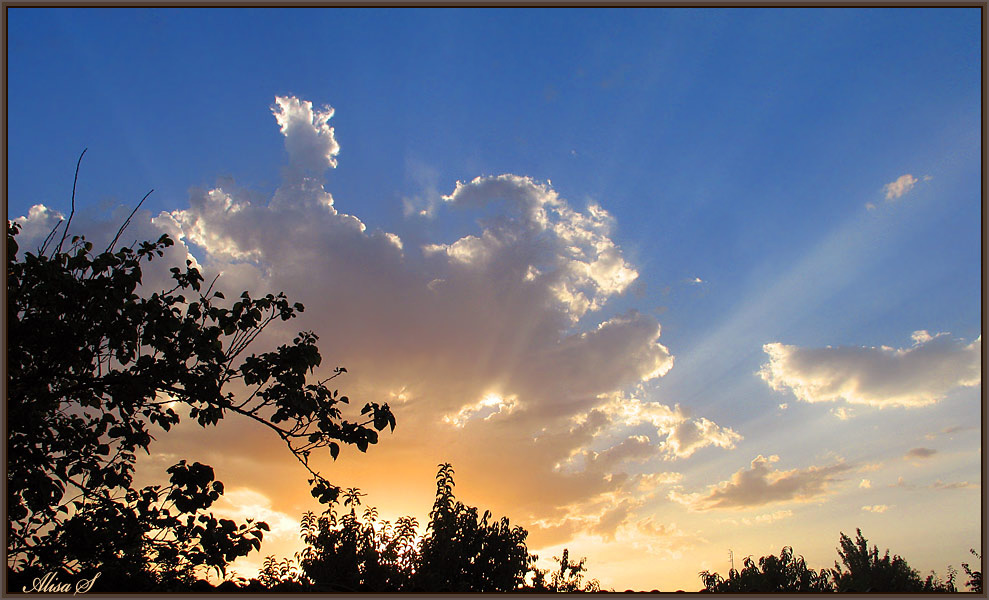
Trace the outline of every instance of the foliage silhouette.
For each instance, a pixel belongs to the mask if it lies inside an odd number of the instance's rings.
[[[856,529],[856,540],[851,540],[845,533],[840,534],[840,546],[837,550],[845,569],[836,562],[833,571],[837,591],[846,592],[866,592],[879,591],[897,593],[922,591],[923,585],[916,570],[912,569],[902,557],[894,555],[891,559],[888,548],[881,559],[876,545],[869,551],[867,540],[863,536],[860,529]]]
[[[855,541],[840,532],[838,554],[845,568],[835,561],[835,568],[818,571],[808,568],[802,556],[794,558],[792,548],[787,546],[782,549],[779,557],[765,556],[758,560],[758,564],[749,557],[744,558],[742,571],[731,569],[727,580],[717,573],[706,571],[699,572],[706,592],[744,593],[749,592],[769,593],[780,592],[829,592],[940,593],[957,591],[954,582],[958,572],[949,565],[947,571],[947,578],[943,581],[933,572],[923,581],[901,556],[894,555],[891,559],[888,549],[880,559],[878,546],[869,550],[867,541],[858,528]]]
[[[502,592],[518,590],[524,586],[525,577],[536,557],[528,553],[525,542],[528,532],[520,526],[511,527],[508,517],[503,517],[498,521],[490,521],[490,510],[480,514],[477,508],[467,506],[453,497],[454,471],[449,463],[440,464],[437,476],[437,492],[426,533],[421,546],[421,564],[416,574],[416,582],[419,587],[432,591],[473,592]]]
[[[37,252],[18,255],[19,223],[7,222],[8,371],[7,446],[8,568],[33,573],[52,570],[73,575],[97,569],[119,573],[118,582],[136,589],[161,588],[188,583],[197,569],[213,569],[222,574],[230,561],[259,547],[266,524],[249,522],[239,525],[204,512],[224,492],[209,466],[182,462],[168,469],[171,485],[133,489],[133,472],[138,450],[149,451],[155,429],[167,432],[180,421],[179,406],[205,428],[234,413],[272,429],[311,475],[312,494],[322,503],[334,501],[340,490],[308,465],[311,452],[326,448],[335,459],[342,444],[354,444],[362,451],[377,441],[377,432],[396,423],[388,406],[369,403],[363,408],[364,422],[343,421],[339,405],[350,401],[326,384],[346,370],[339,367],[331,377],[310,384],[306,379],[321,362],[314,332],[305,332],[274,351],[243,357],[247,349],[271,322],[293,318],[305,308],[280,294],[254,298],[246,291],[229,307],[221,306],[222,292],[202,288],[203,277],[191,263],[171,269],[172,288],[141,296],[142,262],[162,257],[173,241],[167,236],[114,250],[126,222],[111,245],[97,255],[86,238],[73,236],[64,252],[65,230],[58,245],[50,248],[57,226]],[[233,382],[247,387],[246,397],[238,398],[228,389]]]
[[[983,594],[983,584],[982,571],[976,570],[972,570],[968,563],[962,563],[963,570],[969,578],[966,584],[973,592]],[[981,555],[973,549],[969,549],[971,554],[981,561]]]
[[[437,492],[424,537],[417,534],[418,523],[414,517],[400,517],[395,524],[377,520],[377,509],[366,507],[360,520],[356,515],[363,494],[353,488],[343,495],[343,512],[337,512],[339,499],[332,502],[320,517],[308,512],[303,516],[300,529],[305,548],[292,560],[277,561],[273,556],[266,559],[261,582],[272,589],[299,582],[307,591],[328,592],[425,592],[596,591],[600,588],[596,580],[582,584],[585,559],[572,564],[566,549],[560,562],[560,570],[547,582],[546,571],[532,568],[537,556],[528,553],[525,541],[528,533],[521,526],[512,527],[507,517],[494,522],[489,511],[483,513],[456,500],[454,493],[454,470],[450,464],[441,464],[437,476]],[[526,575],[535,573],[534,584],[526,586]]]
[[[388,521],[377,522],[377,509],[370,507],[364,510],[362,519],[357,518],[357,508],[363,495],[355,488],[350,488],[344,496],[344,512],[337,514],[337,501],[332,502],[322,515],[317,518],[311,511],[304,514],[301,525],[301,533],[306,546],[297,556],[305,581],[315,586],[317,591],[345,592],[362,591],[401,591],[410,586],[417,558],[417,549],[415,544],[417,521],[411,517],[401,517],[393,527]]]
[[[762,557],[758,560],[758,565],[749,557],[744,558],[741,572],[731,568],[728,579],[722,578],[719,574],[706,571],[700,573],[705,591],[734,593],[751,592],[769,593],[774,592],[826,592],[834,590],[829,571],[823,569],[819,572],[809,568],[802,556],[794,557],[792,548],[788,546],[781,549],[779,557],[771,555]]]
[[[582,585],[583,574],[586,570],[585,563],[587,558],[583,557],[577,562],[570,562],[569,557],[569,551],[565,547],[561,557],[553,557],[554,561],[558,562],[559,570],[552,572],[550,581],[546,580],[547,570],[535,569],[532,587],[534,591],[543,592],[595,592],[600,591],[600,584],[596,579],[592,579]]]
[[[355,488],[344,493],[344,509],[350,505],[350,511],[337,514],[335,500],[319,518],[311,513],[304,515],[301,528],[306,547],[298,556],[305,577],[317,590],[336,591],[510,591],[522,587],[531,560],[524,543],[527,532],[520,527],[511,528],[507,518],[489,524],[490,512],[486,511],[479,518],[477,509],[457,502],[453,494],[453,468],[444,463],[437,474],[437,494],[425,537],[417,540],[418,521],[412,517],[400,517],[394,525],[386,521],[377,524],[377,510],[372,507],[365,509],[362,521],[356,517],[361,495]]]

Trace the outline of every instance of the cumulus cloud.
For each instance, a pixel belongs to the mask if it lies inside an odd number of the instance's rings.
[[[849,403],[870,405],[880,407],[894,406],[913,407],[934,404],[954,388],[978,386],[981,382],[981,335],[968,345],[946,333],[931,335],[925,331],[916,331],[912,336],[914,344],[908,348],[874,347],[842,347],[804,348],[773,342],[763,347],[770,360],[759,372],[760,377],[776,391],[790,390],[798,399],[808,402],[827,402],[843,400]]]
[[[830,492],[831,484],[839,480],[838,475],[851,469],[850,465],[840,462],[829,465],[782,471],[772,469],[770,465],[779,461],[777,454],[766,457],[759,455],[751,463],[749,469],[742,469],[733,474],[729,480],[710,486],[707,492],[686,494],[674,489],[669,494],[670,499],[685,505],[695,511],[702,511],[726,509],[742,509],[782,502],[807,502],[821,499]]]
[[[896,180],[885,185],[883,189],[887,201],[892,201],[901,197],[912,189],[918,180],[910,174],[904,174],[897,178]]]
[[[334,109],[328,106],[314,110],[312,102],[292,97],[277,97],[271,110],[285,139],[285,147],[289,154],[291,168],[297,171],[292,176],[300,176],[306,171],[318,174],[337,165],[336,157],[341,149],[334,136],[334,128],[327,124],[334,114]]]
[[[734,448],[736,443],[742,439],[741,435],[729,428],[720,426],[705,418],[694,418],[678,405],[671,407],[662,404],[642,401],[635,397],[616,392],[600,409],[613,420],[628,427],[651,426],[661,441],[657,449],[667,459],[687,458],[701,448],[712,446],[728,449]]]
[[[445,253],[453,263],[482,269],[494,259],[504,257],[507,252],[522,252],[518,266],[525,268],[525,280],[547,288],[575,322],[588,312],[601,308],[608,297],[626,290],[639,274],[624,260],[620,250],[610,238],[612,220],[607,211],[595,204],[590,204],[585,212],[575,210],[551,188],[528,177],[507,174],[494,177],[477,177],[468,183],[458,182],[454,191],[442,198],[447,204],[480,210],[495,202],[505,204],[513,216],[488,220],[482,236],[468,235],[448,244],[432,244],[425,248],[428,253]],[[555,246],[553,254],[539,252],[539,247],[547,243]]]
[[[426,210],[432,220],[409,219],[405,236],[376,228],[343,210],[348,200],[333,197],[324,186],[323,173],[337,165],[340,147],[329,124],[334,109],[291,97],[278,97],[271,108],[289,156],[281,184],[270,198],[225,180],[209,189],[192,191],[185,207],[135,218],[132,237],[146,240],[167,231],[177,242],[174,257],[199,261],[208,280],[221,273],[217,286],[227,292],[252,291],[252,296],[280,290],[307,307],[297,320],[276,324],[255,343],[261,352],[302,330],[314,330],[320,337],[324,376],[339,364],[350,371],[338,384],[358,404],[390,401],[399,426],[358,461],[348,460],[349,447],[328,473],[333,481],[388,481],[422,485],[428,496],[436,463],[453,462],[462,488],[474,490],[492,510],[534,524],[533,543],[582,530],[608,535],[633,518],[639,502],[679,477],[648,463],[685,458],[706,447],[731,449],[742,436],[706,418],[649,400],[654,382],[673,368],[674,356],[660,341],[661,325],[654,316],[633,310],[600,316],[610,300],[625,293],[639,275],[613,238],[614,220],[600,203],[576,206],[547,183],[511,173],[456,183],[446,195],[433,194],[407,212]],[[277,440],[266,446],[229,418],[211,432],[211,442],[226,451],[209,459],[219,473],[256,474],[257,461],[269,461]],[[477,218],[473,230],[445,238],[433,238],[455,211]],[[51,229],[52,212],[40,206],[27,215],[25,228],[42,237]],[[190,439],[180,430],[162,438],[157,451],[173,451]],[[286,487],[272,481],[257,484],[277,506]],[[312,457],[314,467],[330,469],[329,457]],[[565,520],[573,506],[582,519]],[[114,232],[122,217],[111,226],[89,223]],[[307,498],[302,474],[300,498]]]

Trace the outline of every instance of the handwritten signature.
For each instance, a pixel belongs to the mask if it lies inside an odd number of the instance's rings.
[[[75,582],[74,587],[72,584],[60,582],[56,577],[55,573],[49,572],[42,577],[34,578],[31,588],[24,586],[22,589],[24,593],[38,592],[39,593],[71,593],[75,595],[88,592],[93,586],[100,574],[98,573],[90,579],[81,579]]]

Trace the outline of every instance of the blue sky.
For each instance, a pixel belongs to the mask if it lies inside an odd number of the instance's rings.
[[[235,201],[259,207],[293,183],[285,166],[299,163],[271,115],[276,96],[303,101],[281,109],[293,119],[306,116],[304,101],[334,108],[333,133],[312,134],[339,143],[336,169],[307,174],[333,196],[332,218],[352,214],[367,226],[360,243],[326,242],[355,264],[377,269],[376,230],[402,240],[402,266],[391,279],[409,282],[408,294],[442,279],[454,290],[437,302],[471,308],[446,322],[429,307],[373,302],[394,335],[379,339],[403,348],[403,316],[435,325],[423,351],[438,352],[486,329],[464,323],[522,315],[504,298],[475,299],[470,293],[512,271],[514,262],[485,245],[491,264],[466,261],[477,272],[460,276],[453,244],[511,217],[483,183],[465,185],[463,201],[440,199],[476,177],[515,174],[545,187],[503,179],[513,192],[544,199],[549,188],[581,215],[598,206],[611,216],[594,225],[598,249],[614,247],[637,276],[630,284],[599,283],[597,309],[524,314],[538,323],[575,319],[538,343],[571,340],[610,321],[622,332],[614,367],[674,361],[662,377],[627,373],[570,390],[584,400],[548,419],[553,394],[514,361],[489,358],[477,379],[441,386],[362,359],[360,343],[333,349],[338,362],[366,367],[351,385],[371,397],[405,389],[424,398],[397,419],[439,427],[457,395],[496,392],[518,431],[575,431],[597,406],[612,420],[588,441],[556,449],[589,460],[613,447],[632,451],[640,434],[657,454],[630,454],[609,467],[630,477],[677,472],[645,495],[596,482],[598,497],[569,494],[563,475],[544,506],[519,506],[495,479],[470,469],[489,466],[482,440],[499,438],[495,418],[446,432],[465,494],[526,524],[548,557],[568,543],[606,586],[694,590],[701,567],[724,571],[722,555],[768,554],[789,543],[815,567],[830,565],[839,532],[862,526],[867,536],[927,570],[956,566],[979,540],[979,435],[957,427],[978,422],[981,365],[981,198],[981,16],[978,9],[158,9],[66,9],[8,8],[8,218],[25,216],[36,203],[67,215],[75,160],[86,147],[76,200],[95,232],[116,203],[132,205],[153,187],[144,221],[167,212],[187,238],[183,248],[236,287],[279,285],[322,314],[326,339],[349,340],[334,311],[365,309],[361,290],[397,290],[368,276],[307,257],[309,274],[353,283],[348,298],[326,304],[267,246],[250,247],[193,200],[219,188]],[[398,511],[428,508],[434,461],[402,454],[422,441],[398,432],[369,454],[333,465]],[[809,477],[804,496],[761,500],[727,512],[704,505],[704,496],[761,457],[778,478]],[[689,452],[684,430],[616,418],[621,402],[683,410],[661,422],[695,425],[704,444]],[[244,479],[233,462],[225,482],[268,497],[271,511],[296,518],[306,494]],[[384,467],[368,467],[377,451],[395,461],[405,456],[420,481],[404,492],[385,485]],[[924,522],[931,506],[955,507],[945,522],[903,533],[897,522]],[[652,562],[615,559],[610,547],[645,549]],[[766,374],[771,343],[783,344],[773,390]],[[881,347],[921,350],[906,368],[892,349],[872,364]],[[910,389],[930,391],[923,402],[889,381],[915,376]],[[662,334],[638,347],[629,341],[658,322]],[[539,346],[520,332],[516,347],[492,342],[491,351]],[[827,392],[851,381],[858,385],[859,399]],[[835,478],[810,483],[812,469],[831,465]],[[229,251],[253,251],[259,276]],[[565,354],[547,368],[547,377],[569,372]],[[928,460],[903,458],[918,446],[937,450]],[[579,222],[560,212],[560,240]],[[222,233],[195,241],[194,224]],[[493,427],[489,437],[464,434],[467,427]],[[928,541],[941,526],[948,531],[935,548]]]

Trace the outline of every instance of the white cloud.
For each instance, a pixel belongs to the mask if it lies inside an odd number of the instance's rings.
[[[914,407],[935,403],[956,387],[971,387],[981,384],[981,335],[968,345],[943,332],[933,336],[924,331],[918,331],[913,334],[914,345],[907,348],[844,347],[804,348],[776,343],[765,344],[764,349],[770,360],[758,373],[775,391],[789,390],[799,399],[809,402],[843,401],[880,407],[895,406]]]
[[[686,506],[695,511],[730,509],[742,509],[782,502],[807,502],[821,499],[830,493],[831,484],[838,481],[837,475],[853,468],[842,461],[826,466],[814,466],[786,471],[772,470],[769,465],[779,461],[777,454],[766,457],[759,455],[751,463],[749,469],[742,469],[733,474],[730,479],[709,487],[707,492],[685,494],[676,489],[669,492],[669,498]]]
[[[334,109],[328,106],[314,110],[312,102],[300,100],[294,97],[276,97],[275,104],[271,109],[285,139],[285,146],[290,158],[290,168],[298,171],[292,176],[301,176],[306,171],[318,174],[337,165],[336,156],[341,148],[335,139],[333,127],[328,126],[328,121],[334,114]]]
[[[529,279],[547,287],[567,311],[574,323],[589,311],[599,310],[609,297],[625,291],[638,274],[624,259],[620,250],[609,237],[612,224],[611,216],[597,204],[591,204],[585,212],[576,211],[547,184],[539,183],[528,177],[506,174],[494,177],[478,177],[468,183],[458,182],[454,191],[442,198],[446,203],[460,207],[480,209],[495,203],[505,204],[511,214],[522,216],[487,220],[482,236],[469,235],[448,244],[431,244],[426,248],[429,253],[444,253],[454,262],[483,269],[493,257],[504,257],[510,250],[519,253],[515,258],[529,261],[524,266],[525,275],[539,273]],[[539,246],[553,241],[554,254],[538,253]]]
[[[884,504],[877,504],[873,505],[862,506],[862,510],[867,512],[878,513],[884,513],[892,507]]]
[[[636,427],[648,424],[652,426],[655,432],[661,439],[658,449],[667,459],[686,458],[701,448],[713,446],[729,449],[734,448],[736,443],[742,439],[741,435],[729,428],[719,426],[708,419],[691,417],[678,405],[671,407],[657,403],[645,402],[626,394],[619,393],[612,395],[610,402],[600,408],[615,421],[629,427]]]
[[[918,180],[910,174],[904,174],[897,178],[896,180],[885,185],[883,189],[886,201],[892,201],[899,198],[911,190]]]
[[[458,427],[462,427],[472,420],[477,419],[487,420],[503,412],[508,414],[514,411],[518,404],[517,396],[504,397],[494,392],[487,394],[476,403],[463,406],[455,415],[448,415],[443,417],[443,421]]]
[[[860,488],[867,489],[871,488],[871,481],[868,479],[862,479],[859,485]]]

